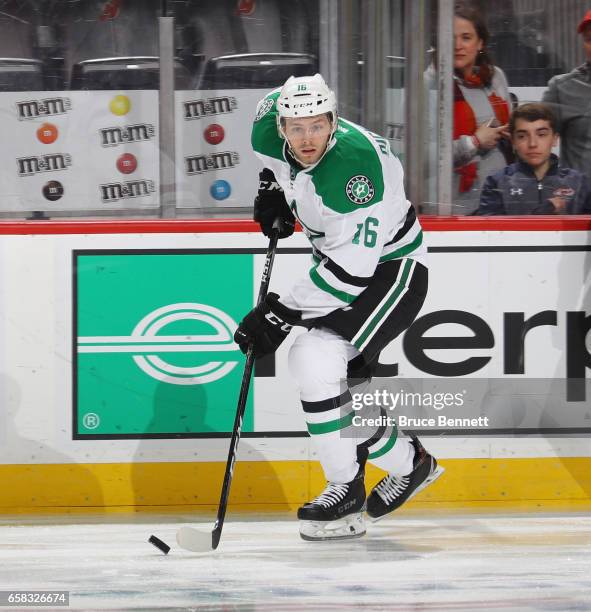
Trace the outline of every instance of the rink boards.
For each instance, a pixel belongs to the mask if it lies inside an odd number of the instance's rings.
[[[267,241],[251,223],[231,221],[58,222],[0,223],[2,320],[0,362],[3,414],[0,435],[0,509],[5,512],[26,512],[184,508],[210,508],[217,504],[244,359],[231,340],[234,327],[256,296]],[[430,253],[430,291],[414,327],[386,348],[379,362],[391,383],[421,381],[421,408],[407,413],[426,445],[447,469],[444,477],[411,502],[416,506],[591,507],[590,390],[585,377],[589,368],[590,252],[588,219],[534,220],[425,219],[424,226]],[[231,499],[234,508],[276,510],[295,507],[322,487],[322,475],[306,433],[296,390],[287,372],[287,354],[294,337],[290,337],[274,357],[257,364],[246,415]],[[281,294],[310,267],[310,254],[306,238],[300,233],[280,244],[270,288]],[[462,397],[462,404],[437,406],[423,399],[440,390],[443,379],[450,384],[443,390]],[[368,485],[379,478],[378,470],[369,470]]]

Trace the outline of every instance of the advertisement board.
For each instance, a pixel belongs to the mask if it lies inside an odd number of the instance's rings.
[[[159,205],[158,118],[158,91],[128,91],[1,92],[0,129],[4,135],[2,151],[2,188],[3,210],[11,212],[30,211],[45,212],[49,217],[53,211],[153,209]]]
[[[74,438],[95,437],[161,435],[176,436],[224,433],[230,431],[234,420],[235,392],[242,378],[243,355],[233,341],[233,334],[242,315],[252,307],[253,253],[220,249],[216,251],[74,251],[73,332],[76,347],[73,362]],[[253,431],[252,394],[245,413],[244,432]]]
[[[255,302],[268,243],[251,221],[167,221],[9,222],[0,238],[0,347],[0,391],[3,408],[0,419],[0,471],[6,486],[0,500],[2,508],[29,512],[39,508],[141,508],[217,504],[242,374],[243,356],[230,339],[237,323]],[[447,470],[424,501],[460,504],[483,502],[510,504],[588,504],[590,324],[588,226],[571,219],[572,231],[554,231],[562,221],[540,222],[543,232],[524,222],[518,231],[471,229],[485,221],[425,221],[430,256],[430,287],[426,303],[412,327],[383,351],[374,387],[353,388],[353,423],[366,416],[364,406],[377,403],[407,431],[415,431]],[[296,508],[324,483],[288,363],[289,348],[303,330],[295,328],[273,357],[256,362],[238,454],[232,503],[251,508]],[[269,288],[283,296],[310,265],[309,244],[302,233],[280,243]],[[378,468],[368,468],[368,479],[379,481]],[[449,223],[449,231],[432,231]]]
[[[181,209],[223,209],[252,206],[258,185],[258,172],[263,167],[254,154],[250,142],[250,135],[258,101],[267,94],[269,90],[252,90],[239,89],[231,90],[175,91],[176,119],[175,123],[177,207]]]
[[[430,246],[430,288],[426,303],[411,327],[383,350],[373,386],[364,393],[398,398],[384,407],[408,427],[425,435],[511,435],[515,433],[591,433],[591,422],[587,407],[590,388],[585,375],[591,364],[587,338],[590,327],[588,283],[581,284],[589,245],[484,244],[478,239],[473,245]],[[147,249],[73,251],[73,417],[75,438],[208,437],[229,436],[244,359],[232,339],[237,323],[252,306],[259,280],[263,248]],[[244,427],[245,436],[305,436],[297,392],[288,371],[287,356],[295,336],[306,331],[297,328],[275,354],[258,361]],[[285,247],[279,247],[271,289],[284,294],[296,278],[306,274],[311,260],[308,246]],[[439,406],[425,399],[446,396],[462,399]]]

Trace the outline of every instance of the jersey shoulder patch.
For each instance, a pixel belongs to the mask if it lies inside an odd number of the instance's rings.
[[[278,159],[283,160],[283,150],[284,142],[277,132],[277,116],[276,101],[279,95],[279,89],[267,95],[258,103],[251,134],[251,143],[255,152]]]
[[[383,199],[384,183],[382,164],[378,154],[370,139],[370,135],[353,124],[339,119],[339,125],[335,135],[336,141],[319,165],[310,171],[316,192],[322,199],[324,205],[335,212],[343,214],[374,205]]]

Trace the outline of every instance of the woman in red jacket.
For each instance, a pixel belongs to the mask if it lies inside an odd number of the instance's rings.
[[[489,37],[489,32],[481,16],[475,9],[468,7],[456,7],[454,22],[454,139],[453,146],[454,168],[454,214],[466,214],[473,210],[478,201],[483,180],[512,161],[507,153],[510,149],[507,127],[511,105],[506,78],[501,69],[493,65],[486,47]]]

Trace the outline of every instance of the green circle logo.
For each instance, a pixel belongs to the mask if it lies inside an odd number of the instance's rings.
[[[369,178],[363,175],[356,175],[349,180],[346,186],[346,193],[349,200],[356,204],[360,205],[365,204],[371,200],[375,194],[375,190],[373,185]]]

